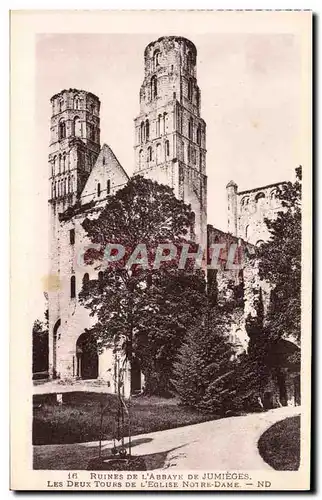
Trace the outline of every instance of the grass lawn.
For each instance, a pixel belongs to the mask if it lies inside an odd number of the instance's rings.
[[[63,404],[57,404],[55,394],[38,395],[34,397],[33,420],[33,444],[37,445],[54,444],[67,444],[97,441],[100,437],[100,428],[101,404],[106,408],[103,419],[103,425],[102,440],[112,439],[116,430],[115,425],[117,414],[117,401],[115,395],[90,392],[72,392],[63,394]],[[179,406],[177,400],[152,397],[138,397],[131,400],[131,432],[133,436],[150,432],[188,425],[214,419],[214,416],[208,415]]]
[[[258,443],[259,452],[264,460],[272,467],[276,470],[280,470],[293,471],[298,470],[300,461],[300,416],[288,418],[273,425],[262,435]]]

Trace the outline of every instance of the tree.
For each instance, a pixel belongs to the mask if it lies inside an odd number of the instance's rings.
[[[102,265],[98,279],[84,283],[80,298],[84,304],[96,318],[96,322],[89,332],[96,337],[100,349],[112,345],[121,346],[130,362],[133,356],[139,359],[146,378],[148,392],[166,393],[169,388],[173,359],[189,325],[204,302],[205,292],[205,279],[202,271],[193,267],[194,263],[188,260],[184,269],[178,269],[178,255],[183,244],[188,242],[193,218],[191,207],[176,199],[171,188],[136,175],[127,183],[125,187],[109,198],[106,204],[96,216],[84,220],[83,226],[92,243],[100,244],[102,251],[110,244],[122,245],[126,249],[123,258],[106,266]],[[176,259],[162,263],[158,270],[152,267],[159,244],[173,244],[179,250]],[[142,251],[135,264],[128,268],[129,259],[139,244]],[[95,257],[92,253],[86,257],[88,263],[93,263]],[[195,246],[190,241],[191,251]]]
[[[261,410],[259,399],[262,395],[270,374],[270,369],[268,363],[268,345],[264,339],[248,353],[237,354],[235,345],[229,341],[229,332],[231,328],[232,316],[226,309],[216,307],[210,313],[205,313],[203,319],[199,319],[189,330],[181,347],[176,361],[174,365],[174,374],[172,382],[182,403],[205,412],[220,416],[226,416],[243,411]]]
[[[227,311],[216,308],[209,311],[204,311],[203,315],[189,329],[174,366],[174,374],[172,382],[182,402],[189,406],[217,413],[225,413],[228,407],[226,403],[230,398],[230,389],[226,381],[231,379],[235,364],[234,359],[234,350],[229,340],[228,334],[231,323],[231,318]]]
[[[301,334],[301,205],[301,190],[302,170],[299,166],[296,170],[296,179],[294,183],[288,182],[283,186],[278,194],[283,208],[274,220],[265,220],[266,224],[270,232],[270,239],[259,248],[256,256],[259,260],[259,268],[260,276],[272,284],[272,290],[268,320],[268,328],[273,339],[278,340],[286,335],[292,337],[299,343]]]
[[[32,336],[33,355],[32,362],[32,373],[46,372],[48,369],[48,330],[47,323],[44,323],[38,319],[33,323]]]

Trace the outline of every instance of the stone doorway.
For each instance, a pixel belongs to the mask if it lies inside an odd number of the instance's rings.
[[[53,330],[53,356],[52,360],[53,364],[52,369],[52,373],[53,379],[54,379],[58,378],[57,365],[57,343],[61,336],[60,331],[61,323],[61,319],[58,319],[55,324]]]
[[[77,362],[76,377],[83,379],[96,379],[98,376],[98,362],[97,343],[94,337],[86,333],[82,333],[78,339],[76,345],[76,356]]]

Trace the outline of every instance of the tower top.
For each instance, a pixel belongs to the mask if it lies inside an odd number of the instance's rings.
[[[149,43],[145,49],[144,54],[145,56],[148,55],[149,51],[157,45],[159,44],[163,44],[176,43],[181,45],[184,44],[191,50],[193,51],[195,56],[197,55],[197,51],[196,47],[193,42],[186,38],[181,36],[162,36],[156,40]]]
[[[236,188],[236,190],[238,186],[232,179],[226,186],[227,189],[231,187]]]
[[[52,114],[54,115],[70,110],[75,110],[86,111],[93,115],[99,116],[100,108],[100,101],[98,97],[92,93],[81,89],[77,89],[71,88],[62,90],[51,97],[50,101],[52,105]]]
[[[144,79],[140,91],[140,113],[143,115],[150,112],[151,110],[165,106],[171,101],[176,101],[181,104],[190,112],[199,117],[200,117],[200,91],[197,82],[197,50],[194,44],[186,38],[178,36],[163,36],[148,44],[144,52]]]
[[[64,89],[57,93],[51,97],[50,102],[52,102],[59,97],[63,97],[64,94],[76,95],[79,94],[83,96],[87,96],[92,99],[100,103],[100,99],[94,94],[90,92],[83,89],[80,89],[71,88],[67,89]]]

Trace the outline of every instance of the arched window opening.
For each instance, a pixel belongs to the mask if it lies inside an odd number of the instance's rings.
[[[107,181],[107,194],[110,194],[111,188],[111,182],[109,178]]]
[[[74,245],[75,243],[75,228],[71,228],[73,229],[70,229],[69,234],[70,245]]]
[[[146,120],[145,125],[145,140],[148,141],[149,139],[150,126],[149,125],[149,120]]]
[[[154,53],[153,62],[153,67],[155,71],[160,65],[160,58],[161,54],[159,50],[156,50]]]
[[[162,160],[161,159],[161,145],[159,142],[156,147],[156,160],[157,164],[160,164]]]
[[[201,171],[202,169],[202,151],[200,151],[199,156],[199,165]]]
[[[166,112],[164,112],[163,117],[163,134],[166,134],[167,130],[167,124],[168,116]]]
[[[53,169],[54,167],[53,175],[57,174],[57,169],[58,159],[56,155],[53,160]]]
[[[59,124],[59,138],[60,140],[66,138],[66,123],[64,121],[60,121]]]
[[[65,173],[66,167],[66,156],[67,155],[63,154],[62,161],[62,169],[63,173]]]
[[[94,336],[87,333],[81,334],[76,343],[76,377],[86,380],[94,379],[98,379],[99,369],[99,360],[96,340]]]
[[[141,122],[140,129],[140,142],[143,143],[145,139],[144,131],[145,127],[144,126],[144,122]]]
[[[60,99],[58,103],[59,111],[60,112],[62,112],[63,108],[64,101],[62,100],[64,99]]]
[[[279,198],[280,200],[280,196],[281,192],[280,189],[276,188],[275,188],[271,191],[270,195],[270,199],[274,202],[278,202]]]
[[[271,192],[269,196],[270,199],[270,203],[273,208],[276,208],[282,205],[282,202],[280,198],[281,191],[278,189],[274,188]]]
[[[161,135],[161,121],[162,117],[160,113],[158,116],[157,123],[157,137],[160,137]]]
[[[63,156],[59,155],[58,164],[58,173],[61,174],[62,162],[62,157]]]
[[[191,160],[191,149],[189,144],[188,143],[187,150],[187,160],[189,164]]]
[[[200,91],[197,87],[196,89],[196,105],[199,109],[200,105]]]
[[[201,145],[201,129],[200,125],[198,125],[197,130],[197,143],[200,147]]]
[[[188,136],[191,141],[193,141],[193,122],[192,118],[189,119],[188,128]]]
[[[189,79],[188,84],[188,98],[191,102],[193,98],[193,83],[192,79]]]
[[[76,296],[76,279],[75,275],[72,275],[70,281],[70,294],[71,298],[75,298]]]
[[[261,199],[265,198],[265,194],[262,192],[258,193],[255,197],[255,201],[257,202]]]
[[[75,117],[74,120],[74,136],[79,137],[83,136],[82,135],[82,125],[81,121],[79,117]]]
[[[153,151],[151,146],[150,146],[147,151],[147,161],[150,162],[153,160]]]
[[[191,71],[193,66],[193,57],[191,52],[189,51],[187,54],[187,67],[188,71]]]
[[[242,198],[241,202],[241,206],[244,208],[246,208],[248,206],[249,202],[249,198],[250,197],[246,196]]]
[[[80,110],[82,107],[81,103],[81,99],[78,97],[76,97],[74,101],[74,107],[76,110]]]
[[[68,193],[71,193],[71,180],[69,176],[68,179]]]
[[[85,273],[83,277],[83,288],[86,292],[88,290],[89,280],[89,274],[87,273]]]
[[[99,182],[97,185],[97,196],[100,197],[101,193],[101,186]]]
[[[156,98],[158,94],[157,83],[157,77],[154,75],[151,79],[151,97],[152,99]]]
[[[262,191],[255,196],[255,201],[256,205],[255,210],[261,211],[264,207],[266,200],[265,195]]]
[[[61,321],[62,320],[58,319],[55,324],[53,330],[53,378],[56,379],[57,377],[57,340],[60,340],[61,336],[61,331],[60,327],[61,325]]]
[[[169,140],[166,140],[165,145],[166,157],[169,157],[170,153],[170,145]]]
[[[143,156],[144,154],[142,148],[139,152],[139,164],[140,168],[142,168],[143,162]]]

